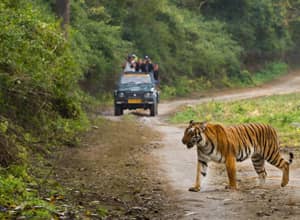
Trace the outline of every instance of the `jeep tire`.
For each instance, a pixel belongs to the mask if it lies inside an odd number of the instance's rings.
[[[150,108],[150,116],[154,116],[157,115],[158,111],[157,103],[155,103],[151,105]]]
[[[115,116],[118,116],[123,115],[123,110],[122,106],[115,104],[114,109]]]

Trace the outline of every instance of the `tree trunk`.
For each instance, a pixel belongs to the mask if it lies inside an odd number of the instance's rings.
[[[70,0],[56,0],[56,12],[59,17],[62,18],[62,22],[61,25],[65,33],[65,34],[67,38],[67,28],[69,24],[70,20]]]

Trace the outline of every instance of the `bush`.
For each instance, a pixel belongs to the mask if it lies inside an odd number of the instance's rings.
[[[262,70],[253,74],[252,79],[255,85],[260,85],[266,82],[278,77],[287,73],[288,71],[288,66],[286,63],[280,62],[274,62],[266,65],[266,67]]]
[[[0,58],[0,114],[18,127],[24,128],[25,130],[46,143],[51,139],[60,138],[60,133],[55,133],[62,122],[69,124],[76,120],[81,121],[85,116],[81,108],[82,93],[81,93],[78,85],[78,81],[81,77],[81,70],[71,49],[70,45],[66,40],[60,29],[60,24],[55,19],[55,17],[30,1],[20,0],[22,1],[4,1],[0,3],[0,14],[1,18],[0,23],[0,48],[2,52]],[[79,129],[77,125],[74,130]]]
[[[212,87],[212,86],[211,82],[203,77],[193,78],[189,79],[189,78],[185,76],[181,76],[174,80],[173,86],[163,85],[161,89],[161,98],[166,99],[174,97],[179,97],[186,96],[193,92],[200,92],[208,89]]]

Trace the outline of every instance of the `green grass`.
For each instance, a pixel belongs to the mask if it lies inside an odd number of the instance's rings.
[[[260,85],[266,82],[273,80],[273,79],[285,74],[288,72],[288,66],[286,63],[278,62],[279,63],[276,62],[268,64],[263,70],[262,70],[256,73],[252,76],[252,79],[255,85]]]
[[[175,97],[182,97],[187,96],[192,93],[195,92],[202,92],[212,88],[213,86],[210,80],[206,79],[203,77],[193,78],[189,78],[186,76],[180,76],[182,77],[177,77],[172,83],[172,85],[163,85],[163,83],[161,87],[161,91],[160,95],[161,99],[169,99]]]
[[[255,122],[267,123],[276,128],[279,134],[282,146],[288,145],[289,146],[300,146],[300,93],[294,94],[273,96],[247,100],[228,102],[211,102],[195,106],[189,106],[185,107],[180,111],[174,114],[169,120],[173,123],[187,123],[191,120],[200,121],[218,122],[227,125],[240,123]]]

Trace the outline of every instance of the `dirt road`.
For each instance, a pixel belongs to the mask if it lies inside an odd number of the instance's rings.
[[[229,91],[224,94],[220,93],[216,93],[210,96],[203,98],[191,100],[184,100],[162,103],[159,107],[159,112],[160,116],[157,118],[142,118],[142,120],[152,126],[163,134],[163,143],[164,147],[154,151],[154,155],[159,158],[161,166],[170,183],[172,189],[176,194],[177,203],[182,209],[179,219],[256,219],[260,218],[267,219],[300,219],[300,173],[299,152],[295,152],[296,159],[292,166],[290,182],[288,186],[284,188],[280,188],[281,171],[269,165],[267,167],[268,177],[264,187],[257,186],[257,176],[249,160],[238,164],[238,171],[239,191],[234,192],[226,190],[227,178],[224,166],[212,163],[209,165],[208,176],[202,180],[202,185],[201,192],[194,193],[187,190],[194,182],[196,171],[196,153],[195,149],[187,150],[181,143],[182,134],[184,130],[182,126],[177,127],[169,125],[165,120],[167,115],[183,105],[191,105],[198,104],[212,100],[218,100],[222,101],[244,99],[277,94],[282,94],[300,91],[300,72],[295,72],[287,76],[276,81],[259,88],[248,89],[231,92]]]

